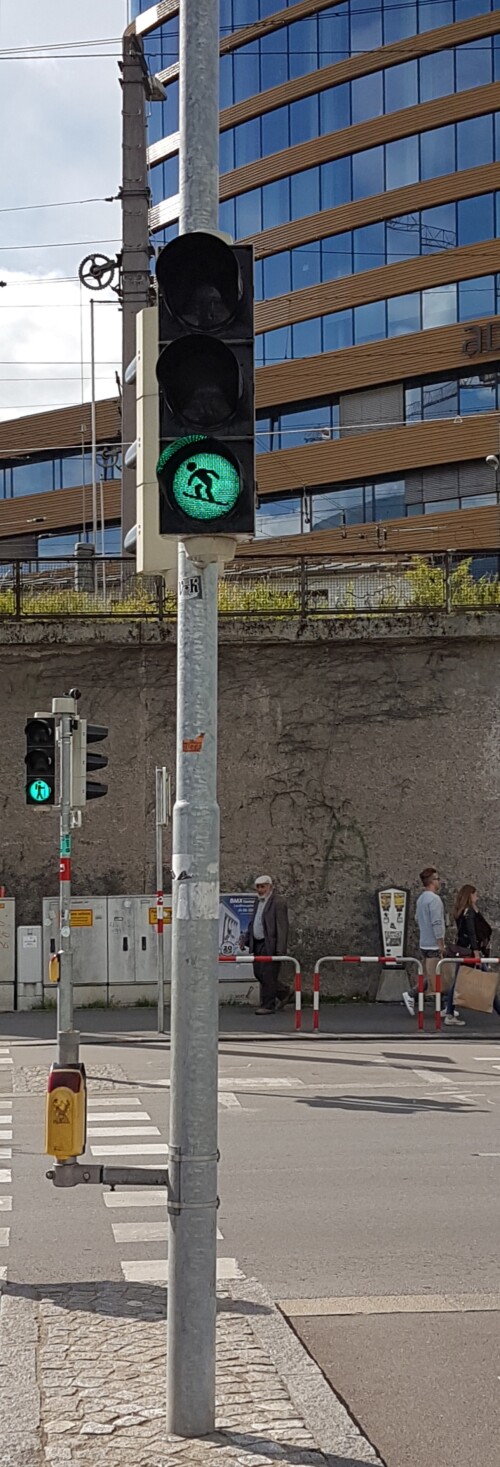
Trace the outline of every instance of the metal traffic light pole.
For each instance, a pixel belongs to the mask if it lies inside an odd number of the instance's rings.
[[[202,556],[191,559],[189,541],[179,544],[178,563],[176,803],[173,814],[172,992],[168,1230],[167,1431],[180,1436],[200,1436],[213,1432],[215,1421],[218,1008],[219,813],[217,801],[217,618],[218,572],[217,541],[204,540]],[[219,0],[184,0],[180,7],[180,232],[218,230],[219,64]]]
[[[60,825],[59,866],[59,979],[57,990],[58,1064],[63,1065],[79,1064],[79,1036],[73,1026],[73,959],[70,904],[71,906],[71,858],[72,836],[71,791],[73,721],[77,715],[77,701],[73,695],[52,700],[52,713],[56,716],[59,747],[59,802]]]

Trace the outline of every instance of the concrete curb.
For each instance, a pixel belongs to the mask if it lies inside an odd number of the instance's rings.
[[[0,1299],[0,1434],[2,1467],[41,1467],[45,1459],[41,1440],[40,1395],[37,1379],[37,1357],[38,1331],[35,1301],[27,1298],[15,1298],[4,1293]]]
[[[262,1347],[266,1350],[285,1385],[293,1403],[330,1467],[385,1467],[383,1461],[351,1417],[264,1288],[256,1280],[248,1279],[241,1282],[232,1282],[226,1287],[235,1304],[247,1305],[245,1312],[253,1331]]]

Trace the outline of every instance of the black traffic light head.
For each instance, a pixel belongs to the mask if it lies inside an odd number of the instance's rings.
[[[54,806],[56,791],[56,742],[55,717],[42,717],[29,718],[25,726],[26,744],[25,764],[26,768],[26,801],[27,805],[46,806]]]
[[[92,773],[108,766],[108,756],[88,752],[88,745],[102,741],[108,737],[109,730],[107,726],[92,725],[87,722],[85,729],[85,765],[86,773]],[[100,783],[92,779],[86,779],[86,801],[105,796],[108,792],[108,785]]]
[[[160,451],[157,473],[160,489],[160,533],[164,535],[251,534],[255,533],[253,246],[231,246],[215,235],[201,231],[179,236],[161,251],[156,266],[159,294],[159,356],[156,370],[160,391],[159,413]]]

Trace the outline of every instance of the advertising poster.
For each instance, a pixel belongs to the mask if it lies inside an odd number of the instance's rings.
[[[402,888],[388,887],[377,892],[377,904],[382,944],[381,955],[385,957],[397,959],[406,955],[409,891]]]
[[[243,893],[221,894],[219,912],[219,955],[226,957],[235,956],[241,952],[239,940],[247,931],[252,916],[255,900],[255,893]]]

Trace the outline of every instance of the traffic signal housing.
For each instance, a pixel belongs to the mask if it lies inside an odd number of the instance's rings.
[[[26,769],[26,805],[35,805],[39,807],[54,806],[56,799],[56,738],[55,717],[49,716],[35,716],[27,720],[25,727],[26,743],[25,765]]]
[[[197,231],[177,237],[162,249],[155,264],[159,294],[158,315],[159,355],[155,370],[159,386],[159,429],[160,455],[156,469],[159,486],[159,531],[162,536],[254,535],[255,529],[254,327],[253,314],[253,246],[229,244],[215,234]]]
[[[83,809],[88,801],[105,796],[108,792],[108,785],[87,777],[88,775],[106,768],[108,764],[107,756],[89,751],[88,746],[103,741],[108,737],[109,729],[105,726],[89,724],[85,718],[78,717],[72,740],[71,799],[71,808],[76,809]]]

